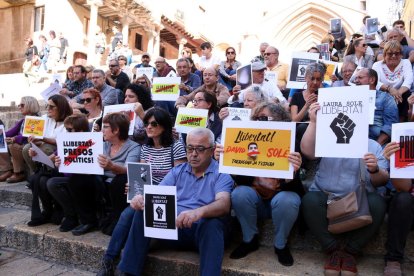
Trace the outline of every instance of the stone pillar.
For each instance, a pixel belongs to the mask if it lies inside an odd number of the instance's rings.
[[[152,57],[154,54],[154,38],[153,31],[147,31],[146,33],[148,38],[147,49],[143,52],[148,52]]]
[[[129,25],[131,21],[131,19],[126,15],[122,17],[122,22],[121,20],[122,25],[122,29],[123,43],[128,43],[129,45]]]
[[[99,65],[99,63],[96,59],[95,48],[95,41],[96,27],[98,23],[97,21],[98,17],[98,7],[103,5],[103,1],[101,0],[88,0],[87,3],[90,7],[90,17],[88,35],[88,41],[87,60],[88,64],[97,65]]]
[[[160,55],[160,31],[158,28],[157,30],[153,32],[154,47],[153,48],[153,55],[156,57]]]
[[[181,57],[181,53],[183,50],[185,44],[187,44],[188,40],[183,37],[181,37],[177,39],[177,42],[179,46],[178,53],[178,57],[176,58],[180,58]]]

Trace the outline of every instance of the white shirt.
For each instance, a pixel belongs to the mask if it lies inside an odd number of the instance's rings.
[[[46,115],[41,116],[46,119],[44,137],[48,138],[52,138],[55,139],[58,133],[65,133],[66,131],[63,121],[61,122],[57,122],[53,119],[49,117]]]

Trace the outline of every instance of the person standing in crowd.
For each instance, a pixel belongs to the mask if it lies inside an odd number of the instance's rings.
[[[47,72],[48,68],[47,69],[47,65],[50,49],[50,47],[47,41],[47,38],[43,35],[39,35],[40,46],[39,49],[39,57],[41,61],[41,63],[40,68],[42,72]]]
[[[321,43],[328,43],[329,47],[329,56],[331,61],[339,62],[339,57],[338,52],[334,47],[335,38],[330,34],[327,34],[321,41]]]
[[[121,32],[119,31],[117,26],[113,26],[112,29],[113,35],[114,35],[111,42],[112,50],[111,52],[114,52],[116,49],[117,45],[119,41],[123,41],[123,36]]]
[[[31,38],[27,38],[25,39],[26,47],[27,47],[25,53],[25,60],[22,66],[24,76],[25,76],[28,82],[29,86],[33,83],[37,81],[38,75],[37,71],[38,71],[39,66],[41,63],[41,61],[38,54],[38,48],[33,44],[33,40]]]
[[[47,68],[50,72],[55,73],[57,72],[57,68],[56,68],[60,59],[61,44],[60,41],[56,36],[56,35],[55,31],[51,30],[49,33],[50,38],[49,43],[50,50],[49,55]]]
[[[94,38],[95,48],[96,60],[97,58],[98,65],[101,65],[102,60],[102,56],[105,52],[107,46],[106,37],[104,33],[102,31],[100,27],[101,26],[96,26],[96,33]]]
[[[133,79],[133,74],[131,68],[129,67],[127,57],[123,55],[121,55],[117,57],[121,71],[127,74],[127,75],[129,79],[131,83]]]
[[[64,64],[66,64],[67,56],[68,49],[69,45],[67,38],[65,38],[63,33],[61,31],[59,35],[60,45],[61,43],[60,52],[60,61]]]

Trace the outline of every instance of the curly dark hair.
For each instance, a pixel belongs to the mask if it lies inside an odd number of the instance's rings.
[[[135,84],[131,84],[126,88],[129,89],[137,96],[139,103],[141,103],[142,106],[144,110],[147,110],[155,105],[152,99],[151,93],[149,89],[141,85]]]
[[[164,128],[164,130],[161,135],[161,145],[164,147],[168,147],[172,145],[174,141],[172,131],[173,124],[171,118],[169,114],[165,109],[158,107],[153,107],[148,110],[145,115],[143,119],[144,125],[148,124],[149,118],[153,117],[158,124]],[[147,144],[153,146],[154,146],[154,142],[152,138],[148,138],[148,140]]]

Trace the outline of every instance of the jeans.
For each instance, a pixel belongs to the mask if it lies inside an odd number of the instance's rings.
[[[308,192],[302,199],[303,214],[308,225],[311,231],[322,246],[322,249],[328,252],[339,248],[339,245],[335,236],[328,231],[327,206],[327,195],[323,192]],[[366,243],[375,235],[382,223],[386,209],[386,204],[383,198],[375,192],[371,193],[367,193],[369,207],[373,222],[369,225],[346,233],[347,237],[347,241],[345,247],[346,251],[352,254],[359,254]]]
[[[238,186],[233,191],[231,195],[232,206],[241,225],[243,236],[243,242],[249,242],[252,240],[254,235],[258,233],[257,220],[259,218],[266,218],[271,217],[275,228],[274,246],[279,249],[283,249],[285,246],[291,229],[297,218],[301,201],[299,195],[294,192],[286,191],[282,191],[278,193],[270,200],[263,200],[251,186]]]
[[[410,193],[406,192],[400,192],[395,194],[391,201],[389,208],[388,227],[387,239],[386,244],[386,248],[387,252],[385,256],[385,261],[395,261],[402,262],[404,258],[404,251],[406,243],[407,238],[410,231],[414,216],[414,197]]]
[[[225,224],[223,220],[219,218],[206,218],[192,224],[191,228],[178,229],[178,240],[159,240],[166,246],[177,248],[184,248],[193,247],[199,250],[200,257],[200,274],[206,276],[217,276],[221,275],[221,269],[224,250],[224,238]],[[140,275],[142,274],[149,245],[151,238],[144,237],[144,220],[142,211],[135,211],[132,224],[119,266],[120,271],[135,275]]]

